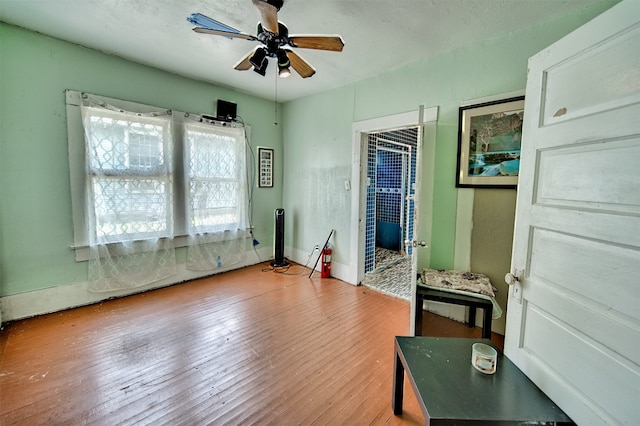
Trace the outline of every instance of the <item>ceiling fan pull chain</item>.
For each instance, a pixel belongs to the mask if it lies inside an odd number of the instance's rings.
[[[275,86],[274,93],[274,126],[277,126],[278,124],[277,107],[277,89],[278,75],[279,74],[275,73],[275,81],[274,88]]]

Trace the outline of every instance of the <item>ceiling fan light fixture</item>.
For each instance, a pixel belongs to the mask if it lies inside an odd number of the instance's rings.
[[[280,67],[279,65],[279,77],[282,78],[286,78],[290,76],[291,74],[289,67]]]
[[[278,65],[280,66],[287,67],[290,65],[290,62],[285,49],[278,49],[277,52]]]
[[[255,53],[250,57],[249,61],[254,67],[259,69],[263,67],[266,69],[266,65],[264,65],[267,61],[266,60],[267,51],[263,48],[259,48],[255,50]]]
[[[266,70],[268,65],[268,60],[265,58],[260,66],[254,66],[253,70],[257,73],[263,76],[267,75],[266,74]]]
[[[285,50],[281,49],[277,51],[277,56],[279,72],[279,78],[288,78],[291,74],[289,67],[290,66],[290,62]]]

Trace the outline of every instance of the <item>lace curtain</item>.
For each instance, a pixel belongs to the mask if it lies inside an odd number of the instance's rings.
[[[85,134],[86,160],[86,209],[88,216],[90,258],[89,263],[89,290],[99,292],[133,288],[151,283],[176,274],[175,250],[172,243],[173,233],[173,179],[172,172],[171,111],[162,111],[142,114],[123,111],[85,96],[81,109]]]
[[[248,193],[245,141],[245,128],[215,126],[207,123],[186,121],[184,130],[185,150],[185,171],[187,182],[187,209],[189,236],[187,255],[187,270],[212,270],[242,262],[246,256],[248,217]]]

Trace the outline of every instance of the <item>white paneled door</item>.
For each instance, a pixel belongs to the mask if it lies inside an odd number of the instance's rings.
[[[521,278],[510,287],[506,333],[505,353],[578,424],[640,424],[640,1],[625,0],[530,59],[525,102],[525,118],[511,274]]]

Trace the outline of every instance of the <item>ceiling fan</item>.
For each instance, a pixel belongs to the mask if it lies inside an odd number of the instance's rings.
[[[252,0],[260,15],[256,36],[245,33],[199,13],[193,14],[186,20],[198,26],[192,30],[198,33],[218,35],[230,38],[238,38],[262,43],[251,51],[233,67],[237,70],[250,70],[253,66],[254,71],[263,76],[265,75],[268,64],[267,58],[277,58],[278,73],[281,78],[286,78],[291,74],[289,67],[291,66],[301,77],[306,78],[313,76],[316,72],[314,68],[290,48],[305,48],[341,52],[345,44],[340,35],[289,35],[287,27],[283,23],[278,21],[277,14],[283,4],[283,0]]]

